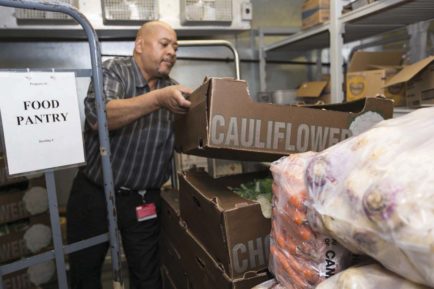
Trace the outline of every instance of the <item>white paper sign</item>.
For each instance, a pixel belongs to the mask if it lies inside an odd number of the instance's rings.
[[[9,175],[13,175],[61,167],[81,164],[85,162],[83,143],[77,94],[75,75],[71,72],[56,73],[52,72],[25,72],[21,73],[9,72],[0,72],[0,109]]]

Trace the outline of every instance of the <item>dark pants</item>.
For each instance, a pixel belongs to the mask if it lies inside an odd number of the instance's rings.
[[[141,196],[136,192],[116,194],[117,220],[128,265],[130,289],[161,289],[161,282],[158,246],[160,223],[158,218],[140,222],[136,220],[135,207],[143,203]],[[108,231],[107,211],[104,190],[87,179],[80,171],[73,183],[67,206],[67,235],[68,243],[72,243],[104,233]],[[109,246],[107,242],[69,254],[71,289],[101,289],[101,269]],[[158,191],[151,191],[145,194],[146,203],[155,202],[159,214],[160,208],[160,195]]]

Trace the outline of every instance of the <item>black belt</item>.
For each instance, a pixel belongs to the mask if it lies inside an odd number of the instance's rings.
[[[128,196],[134,194],[139,194],[139,195],[143,196],[148,193],[155,192],[160,192],[160,189],[149,189],[139,190],[131,189],[122,186],[122,187],[119,188],[115,190],[116,194],[124,196]]]

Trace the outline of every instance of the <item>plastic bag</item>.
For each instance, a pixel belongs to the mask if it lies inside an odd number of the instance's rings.
[[[434,176],[432,172],[434,167],[434,108],[421,109],[402,117],[381,122],[371,129],[357,136],[346,140],[316,155],[307,167],[306,178],[311,203],[307,219],[322,233],[330,235],[355,253],[365,253],[382,263],[387,268],[415,282],[434,287]]]
[[[377,288],[386,289],[429,289],[426,287],[409,281],[385,269],[381,265],[374,264],[358,267],[354,267],[347,269],[332,277],[320,283],[315,289],[379,289]]]
[[[301,154],[295,154],[272,163],[271,168],[273,176],[273,199],[272,228],[270,244],[270,262],[269,267],[280,284],[288,289],[300,289],[313,288],[322,280],[333,275],[344,267],[346,262],[350,260],[349,252],[331,238],[314,232],[307,221],[305,201],[308,196],[305,181],[305,170],[310,160],[314,157],[315,153],[310,152]]]

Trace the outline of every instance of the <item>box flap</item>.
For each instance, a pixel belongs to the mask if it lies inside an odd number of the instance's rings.
[[[253,205],[257,205],[258,203],[245,199],[232,192],[228,187],[235,187],[244,182],[251,181],[256,178],[263,178],[268,175],[264,173],[254,173],[231,176],[214,179],[209,176],[206,172],[198,170],[189,170],[182,176],[187,182],[203,194],[208,200],[210,202],[214,203],[218,209],[222,212],[244,206]]]
[[[374,52],[356,51],[353,55],[349,64],[347,72],[355,72],[367,70],[372,69],[372,65],[381,66],[399,66],[402,61],[402,51],[392,51]]]
[[[400,65],[369,65],[369,68],[376,69],[374,70],[381,69],[389,71],[397,71],[395,70],[399,69],[403,67]]]
[[[327,81],[313,81],[311,82],[306,82],[301,85],[297,91],[296,94],[297,97],[320,97],[327,85]]]
[[[406,66],[398,73],[386,82],[386,87],[395,85],[401,83],[406,82],[410,80],[420,72],[432,62],[434,61],[434,56],[430,56],[430,57],[424,59],[418,62],[411,65]]]
[[[200,147],[207,142],[207,119],[208,115],[209,99],[210,80],[207,80],[190,95],[189,99],[191,102],[191,106],[188,113],[185,115],[176,115],[174,124],[175,136],[175,149],[179,152],[196,148],[199,144]]]

